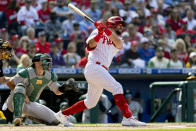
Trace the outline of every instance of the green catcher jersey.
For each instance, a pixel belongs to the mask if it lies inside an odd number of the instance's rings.
[[[57,82],[57,77],[55,73],[47,71],[44,71],[44,75],[42,76],[40,76],[36,75],[35,70],[33,67],[29,67],[25,69],[23,69],[16,74],[13,78],[15,85],[19,84],[17,83],[22,83],[25,87],[26,91],[26,95],[28,96],[30,101],[33,102],[37,100],[40,96],[42,92],[45,87],[49,87],[51,91],[55,92],[58,88],[60,86]]]

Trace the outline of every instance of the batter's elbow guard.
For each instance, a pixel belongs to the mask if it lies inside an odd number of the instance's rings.
[[[58,89],[60,92],[65,93],[69,91],[78,92],[79,92],[79,90],[77,86],[77,82],[72,78],[68,79],[65,83],[61,85]]]

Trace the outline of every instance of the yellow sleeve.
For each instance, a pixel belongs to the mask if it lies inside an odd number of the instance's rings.
[[[6,118],[3,113],[4,112],[0,111],[0,118],[2,119],[6,119]]]
[[[186,68],[190,68],[190,63],[188,61],[186,64]]]

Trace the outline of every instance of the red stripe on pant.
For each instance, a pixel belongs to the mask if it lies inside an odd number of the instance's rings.
[[[81,101],[80,101],[76,103],[72,106],[71,107],[66,109],[62,111],[62,115],[63,114],[68,116],[82,111],[88,108],[86,106],[84,103],[84,100],[83,100]]]
[[[125,99],[123,94],[117,94],[115,95],[114,96],[114,100],[116,104],[120,109],[123,113],[123,116],[127,117],[125,118],[129,118],[133,115],[132,114],[131,110],[130,110],[128,105]]]

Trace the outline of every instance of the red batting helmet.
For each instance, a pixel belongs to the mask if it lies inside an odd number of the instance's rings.
[[[124,27],[125,23],[121,17],[119,16],[113,16],[109,18],[108,18],[106,22],[106,26],[111,28],[115,28],[119,25],[122,24]]]

